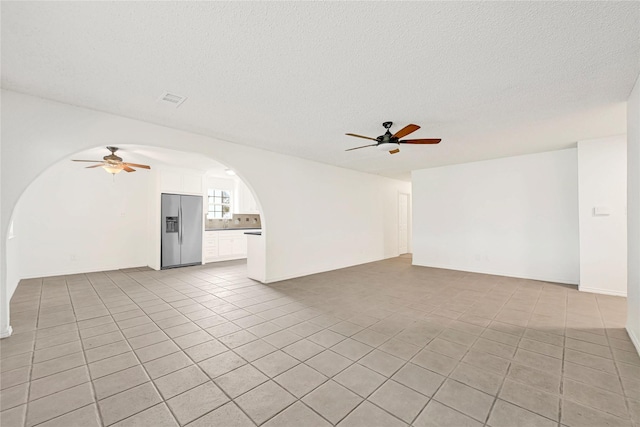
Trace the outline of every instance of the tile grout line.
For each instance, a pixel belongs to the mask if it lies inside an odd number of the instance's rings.
[[[611,342],[609,336],[606,332],[606,327],[604,327],[605,334],[610,352],[611,352],[612,359],[621,388],[623,392],[623,399],[628,419],[630,420],[633,425],[634,422],[628,400],[625,394],[619,367],[617,358],[616,358],[611,346]],[[602,311],[600,307],[600,303],[596,295],[595,299],[598,309],[603,325],[606,326],[603,318]]]
[[[482,336],[482,334],[477,336],[472,345],[470,345],[465,353],[461,358],[455,365],[447,375],[445,379],[438,389],[433,395],[434,400],[437,393],[442,387],[446,381],[450,379],[454,381],[458,382],[488,395],[488,393],[466,384],[462,383],[451,377],[451,375],[462,362],[464,358],[471,350],[475,344]],[[486,418],[487,420],[493,408],[493,403],[487,414]],[[501,305],[501,309],[505,307],[508,301],[508,300]],[[493,322],[498,313],[491,318],[492,323]],[[437,400],[435,401],[439,403],[449,407],[451,407]],[[498,394],[497,393],[494,399],[494,404],[497,399]],[[463,414],[468,417],[474,419],[468,414]],[[503,383],[506,376],[506,372],[503,378]],[[452,408],[457,412],[462,413],[456,409]],[[484,328],[483,333],[488,327],[488,326]],[[509,362],[509,366],[512,364]]]
[[[435,373],[444,377],[444,379],[438,387],[434,391],[425,405],[418,413],[415,417],[410,424],[413,424],[420,416],[424,411],[428,405],[431,401],[435,401],[441,404],[450,408],[449,406],[435,400],[435,396],[443,386],[448,379],[450,379],[450,375],[456,368],[461,362],[465,355],[469,352],[473,345],[472,343],[465,353],[446,376],[434,371],[424,368],[431,372],[435,372]],[[432,338],[425,344],[421,348],[416,354],[403,365],[400,369],[410,363],[415,357],[419,353],[426,350],[426,348],[430,343],[441,335],[443,331],[440,331],[437,335]],[[474,345],[481,336],[481,335],[478,335],[474,341]],[[451,408],[456,412],[461,413],[455,409]],[[468,417],[470,417],[466,414],[462,414]],[[456,381],[455,378],[451,380]],[[445,355],[443,356],[450,357]]]
[[[98,404],[97,406],[97,396],[93,382],[93,380],[90,375],[90,381],[92,385],[92,389],[95,401],[91,404],[96,404],[96,407],[100,421],[104,426],[104,421],[102,420],[101,413],[99,406]],[[102,300],[102,299],[97,291],[96,291],[95,287],[91,281],[89,277],[88,280],[94,291],[98,297]],[[85,359],[85,365],[82,366],[88,366],[88,362],[86,362],[86,356],[85,352],[84,345],[82,345],[82,339],[80,340],[81,344],[83,348],[82,352]],[[52,394],[55,394],[65,390],[69,389],[68,387],[67,389],[61,390]],[[78,408],[77,408],[70,412],[83,408],[85,406]],[[109,316],[112,317],[109,315],[104,315],[106,316],[102,316],[96,317],[96,318]],[[95,318],[88,318],[90,319],[85,319],[83,320],[88,320],[95,319]],[[102,345],[108,345],[113,343],[109,343]],[[96,335],[96,336],[105,335],[103,334],[98,334],[100,335]],[[103,347],[101,346],[97,346],[99,347],[94,347],[96,348]],[[113,373],[121,372],[122,371],[117,371]],[[57,416],[53,419],[58,418]],[[104,360],[106,359],[102,359],[100,360]],[[76,368],[72,368],[70,369],[74,369]],[[114,323],[115,325],[115,320]],[[97,325],[100,326],[102,325]],[[89,329],[91,328],[86,328]],[[111,332],[106,332],[109,333]],[[124,368],[127,369],[129,368]],[[65,371],[60,371],[63,372]],[[131,388],[127,389],[128,390]],[[127,390],[122,390],[125,391]],[[87,406],[89,405],[84,405]],[[61,414],[64,415],[66,414]]]
[[[74,411],[90,405],[95,403],[95,392],[93,389],[93,383],[91,385],[94,401],[93,403],[90,403],[79,408],[75,408],[71,410],[55,416],[55,417],[44,420],[42,422],[35,424],[38,425],[44,423],[53,419],[58,418]],[[85,384],[85,383],[72,386],[47,395],[41,396],[40,398],[33,400],[35,401],[63,392],[77,386]],[[71,309],[75,312],[71,296],[66,279],[65,282],[65,287],[71,303]],[[38,378],[37,380],[51,376],[57,374],[58,372],[47,376]],[[27,411],[31,403],[31,402],[28,398],[27,405]],[[83,356],[85,363],[83,366],[87,366],[86,363],[86,359],[83,351]],[[30,380],[29,392],[29,396],[30,394],[31,382]],[[67,370],[59,371],[64,372],[69,371]],[[78,367],[76,367],[68,369],[74,369]],[[37,339],[37,332],[36,334],[36,341]],[[88,366],[87,371],[88,373]],[[25,421],[26,423],[26,416]],[[34,353],[35,356],[35,350]],[[91,380],[88,381],[91,382]]]
[[[224,404],[212,409],[212,410],[207,412],[199,417],[193,420],[189,421],[190,423],[212,412],[230,402],[233,402],[236,407],[238,407],[244,414],[244,410],[235,403],[234,399],[233,399],[220,387],[216,384],[215,383],[213,379],[205,372],[202,369],[184,350],[186,350],[178,346],[179,350],[170,354],[174,354],[178,352],[182,352],[185,356],[191,360],[195,366],[197,366],[200,371],[222,392],[224,393],[228,400],[229,401],[224,403]],[[138,360],[140,364],[147,374],[151,382],[158,393],[158,394],[162,400],[161,404],[162,403],[164,403],[167,407],[176,421],[177,422],[177,418],[175,414],[171,408],[166,402],[168,401],[162,395],[157,388],[155,384],[155,380],[151,378],[151,377],[148,373],[146,368],[142,362],[139,359],[137,355],[133,349],[132,350],[132,351]],[[199,384],[188,390],[185,390],[175,396],[171,397],[174,398],[202,385],[203,384]],[[169,375],[180,370],[179,368],[179,370],[168,373],[160,377],[157,378],[160,378]],[[164,332],[164,330],[157,325],[154,320],[150,318],[151,322],[153,323]],[[174,339],[168,336],[167,337],[171,341],[175,343]],[[249,419],[251,419],[248,415],[248,414],[245,413]],[[188,297],[184,299],[190,299],[192,298]],[[232,349],[228,349],[228,351],[232,351]],[[133,416],[137,414],[138,413],[130,415]],[[217,339],[216,338],[212,336],[213,339]],[[238,355],[240,357],[244,360],[245,359]],[[200,328],[200,330],[205,330],[201,328]],[[147,408],[142,411],[149,409]],[[124,338],[128,341],[128,339]],[[160,357],[164,357],[166,356],[162,356]],[[138,305],[137,302],[136,305]],[[236,354],[235,351],[234,354]],[[117,282],[116,285],[117,287]]]
[[[308,319],[311,320],[313,319]],[[329,327],[331,326],[330,324]],[[415,323],[415,322],[414,321],[414,323]],[[383,350],[382,349],[382,351],[383,351]]]
[[[25,415],[23,425],[26,426],[29,414],[29,406],[31,393],[32,379],[33,369],[34,365],[33,361],[35,357],[35,348],[37,340],[37,325],[39,320],[39,316],[42,299],[44,281],[42,278],[40,285],[40,290],[38,302],[38,319],[36,323],[36,331],[34,335],[33,352],[31,356],[31,363],[29,371],[29,383],[27,393],[27,399],[25,403]]]
[[[422,351],[426,350],[426,348],[430,343],[441,335],[447,329],[446,327],[432,338],[419,349],[410,359],[406,361],[398,368],[388,377],[386,377],[386,380],[377,387],[370,393],[365,397],[363,401],[355,407],[346,415],[341,419],[338,423],[343,420],[352,412],[364,403],[364,401],[367,401],[389,414],[403,422],[405,421],[392,414],[384,408],[382,408],[374,402],[368,401],[368,397],[373,395],[377,391],[385,384],[389,381],[392,380],[392,376],[398,372],[413,360],[413,358]],[[435,396],[439,390],[443,385],[449,377],[449,375],[455,370],[455,366],[447,376],[442,376],[445,378],[431,396],[426,396],[418,391],[418,393],[428,398],[424,406],[418,412],[410,424],[414,423],[415,421],[426,407],[430,401],[434,399]],[[379,347],[394,338],[402,332],[398,331],[397,333],[391,336],[385,341],[376,347],[372,351],[361,357],[358,361],[362,359],[375,350],[381,351],[387,354],[384,350],[379,350]],[[363,330],[368,330],[371,326],[375,325],[375,323],[372,325],[370,325]],[[465,356],[473,345],[473,343],[465,353]],[[456,364],[456,367],[462,360],[463,356]],[[432,314],[435,309],[430,312],[424,314]],[[411,325],[416,323],[420,320],[415,320]],[[474,343],[481,337],[477,336]],[[451,341],[442,338],[446,341],[451,342]],[[396,356],[390,354],[391,356],[396,357]],[[443,375],[441,374],[436,372],[436,374]],[[439,355],[441,353],[435,352]],[[428,370],[432,373],[434,371]],[[452,322],[455,319],[451,319]],[[407,329],[406,327],[402,330]],[[399,339],[404,342],[406,341]],[[443,356],[450,357],[445,355]],[[412,390],[414,389],[409,388]],[[463,314],[465,313],[460,313]],[[385,335],[387,334],[382,334]],[[415,365],[418,366],[420,365]]]
[[[329,381],[333,381],[350,392],[361,398],[362,396],[335,380],[334,379],[336,376],[350,368],[352,366],[356,364],[374,351],[378,350],[393,357],[398,357],[379,349],[381,346],[392,339],[401,332],[399,330],[396,334],[389,336],[386,340],[375,347],[371,346],[372,350],[366,353],[359,358],[355,360],[355,361],[334,351],[333,352],[353,362],[350,365],[339,371],[322,383],[313,389],[308,392],[303,396],[300,399],[301,402],[306,405],[302,400],[302,398],[310,394],[325,384]],[[365,402],[369,402],[375,406],[388,414],[404,423],[405,422],[396,416],[397,415],[392,414],[385,409],[367,399],[374,394],[378,390],[391,379],[391,377],[405,366],[410,360],[404,363],[398,368],[388,377],[385,375],[370,368],[365,365],[360,365],[385,377],[385,380],[361,400],[363,401],[359,403],[333,425],[337,425],[349,416],[353,412]],[[365,331],[378,322],[377,322],[370,325],[350,336],[342,340],[334,345],[334,346],[339,344],[347,339],[351,339],[362,344],[370,346],[369,345],[352,337],[359,333]],[[334,325],[331,325],[322,330],[330,330],[329,328]],[[303,362],[307,366],[314,370],[319,371]],[[429,396],[425,396],[428,398],[425,407],[431,398]],[[378,319],[378,321],[384,320],[390,316],[386,316],[388,317],[382,319]],[[325,348],[325,350],[330,350],[333,346],[329,348]],[[386,335],[378,332],[376,332],[382,335]],[[345,321],[349,321],[350,318],[345,320]],[[316,356],[312,356],[311,358],[307,359],[308,360]],[[309,408],[316,412],[313,408]],[[326,419],[325,417],[318,413],[321,416]],[[417,322],[415,320],[412,324]],[[325,373],[319,372],[323,375]],[[418,392],[419,394],[424,395]],[[397,358],[401,360],[403,359]],[[418,414],[421,412],[420,410]]]
[[[509,375],[513,366],[512,361],[509,361],[506,371],[499,386],[493,401],[487,414],[484,422],[484,426],[488,426],[489,420],[492,414],[496,404],[499,399],[500,394]],[[536,307],[539,302],[542,289],[538,292],[538,296],[534,305],[534,307],[529,316],[527,323],[528,324],[533,316]],[[516,346],[516,354],[521,345],[519,345],[524,335],[524,331],[523,335],[519,336]],[[513,298],[513,293],[512,295],[503,306],[503,307],[507,305],[509,301]],[[513,404],[516,406],[520,407],[519,405]],[[512,404],[514,403],[508,402]],[[515,358],[515,352],[514,355]]]
[[[152,386],[156,392],[161,401],[155,405],[145,408],[122,419],[115,422],[117,423],[121,422],[138,414],[158,405],[163,404],[167,407],[175,422],[179,425],[180,424],[174,412],[171,408],[167,403],[167,401],[160,392],[155,383],[153,379],[133,348],[132,348],[130,343],[126,336],[122,334],[127,344],[131,348],[131,352],[138,362],[138,366],[140,366],[144,371]],[[147,383],[142,383],[144,384],[137,385],[121,391],[111,396],[100,399],[103,400],[115,396],[121,393]],[[167,336],[163,329],[156,324],[154,320],[149,317],[149,318],[154,325],[162,330],[165,335],[172,341],[171,337]],[[115,282],[110,278],[111,282],[122,291],[122,288]],[[141,308],[138,303],[132,300],[135,305],[144,312],[144,309]],[[100,413],[102,412],[98,403],[98,400],[96,400],[96,405]],[[121,333],[123,331],[114,319],[114,322],[118,328]],[[127,273],[122,273],[128,276],[137,283],[139,283],[134,279]],[[101,417],[102,426],[106,427],[106,425]],[[121,370],[114,373],[120,372],[130,368],[126,368]],[[107,375],[108,376],[114,374],[112,373]],[[148,318],[148,314],[144,313]],[[182,349],[175,352],[182,351]],[[102,301],[102,297],[98,296],[100,297]],[[169,375],[169,373],[165,375]]]
[[[569,293],[566,293],[565,298],[565,305],[566,309],[564,315],[564,330],[563,339],[562,358],[561,373],[559,389],[560,398],[559,402],[558,417],[558,426],[562,423],[564,403],[564,384],[565,376],[566,354],[566,334],[568,317],[569,299]]]
[[[95,388],[94,379],[91,374],[89,367],[89,363],[87,359],[85,346],[81,334],[79,326],[78,328],[78,333],[80,337],[81,346],[83,350],[83,356],[85,360],[85,364],[90,381],[96,409],[99,419],[101,425],[104,426],[105,424],[103,415],[100,407],[97,393]],[[87,280],[100,300],[104,303],[103,299],[101,297],[97,291],[91,279],[87,275]],[[115,321],[109,312],[109,316]]]
[[[458,382],[460,382],[450,377],[451,373],[455,370],[455,366],[448,375],[444,376],[445,379],[436,390],[431,397],[427,396],[428,400],[425,406],[425,408],[431,399],[432,401],[435,395],[436,395],[438,391],[446,381],[448,379]],[[440,337],[440,336],[444,331],[448,329],[448,327],[445,327],[444,329],[440,331],[437,335],[432,338],[425,344],[423,346],[416,354],[420,353],[420,352],[425,350],[429,343],[436,339]],[[392,376],[412,361],[415,356],[415,354],[413,357],[404,363],[401,367],[396,370]],[[375,349],[377,349],[384,352],[384,350],[380,350],[379,349],[380,346],[392,339],[401,332],[397,332],[396,334],[391,336],[385,342],[374,348]],[[372,392],[367,396],[369,396],[373,395],[376,391],[384,385],[387,381],[385,381]],[[423,407],[412,421],[412,424],[418,418],[424,409],[424,407]],[[487,393],[472,386],[462,383],[460,383],[486,394],[488,394]],[[383,408],[381,408],[373,402],[369,401],[371,403],[378,407],[384,411],[397,418],[396,416],[390,413]],[[474,343],[483,336],[482,335],[482,334],[476,336]],[[465,352],[465,355],[470,351],[473,346],[473,344],[471,344],[468,348],[467,352]],[[456,367],[461,363],[464,356],[456,363]],[[450,319],[450,320],[447,325],[448,325],[454,321],[457,321],[457,319]],[[441,338],[448,342],[452,342],[456,344],[455,342],[447,340],[446,338]],[[435,309],[430,312],[424,314],[432,314],[432,312],[437,310]],[[502,308],[503,307],[508,303],[506,302],[502,304]],[[392,378],[387,376],[387,380],[392,380]],[[412,323],[413,325],[419,321],[417,320]],[[506,373],[503,378],[503,382],[506,377]],[[490,410],[487,416],[488,417],[491,411],[492,410]],[[464,315],[464,311],[463,313],[460,313],[460,315]],[[358,407],[355,407],[351,412],[357,408]],[[364,399],[368,401],[368,397]],[[485,330],[489,328],[485,327],[484,330]],[[357,406],[361,406],[362,402],[361,403]],[[441,353],[435,352],[439,355]],[[438,403],[442,404],[441,402],[437,401]],[[435,373],[441,375],[442,375],[437,372]],[[362,357],[362,358],[366,357],[366,355]],[[448,357],[450,356],[445,355],[444,356]],[[426,369],[432,372],[434,372],[428,369]],[[418,392],[419,393],[424,396],[422,393]],[[369,328],[368,326],[365,330]],[[449,407],[450,406],[445,405],[445,406]],[[458,411],[454,409],[457,413]],[[461,331],[459,332],[463,332],[465,331]],[[497,400],[497,396],[496,394],[496,398]],[[469,415],[464,414],[467,416]],[[404,422],[403,420],[400,421]]]
[[[302,398],[308,395],[328,382],[332,380],[336,375],[349,368],[347,367],[346,367],[342,370],[341,370],[335,374],[331,377],[327,377],[327,380],[322,382],[299,398],[297,396],[293,395],[287,390],[285,389],[288,394],[292,395],[295,399],[296,400],[289,405],[277,412],[267,419],[261,424],[263,424],[267,422],[278,415],[283,412],[287,409],[294,404],[298,402],[302,403],[305,407],[307,407],[314,412],[323,418],[326,419],[323,415],[319,413],[302,401]],[[278,374],[279,375],[289,371],[302,364],[326,377],[323,373],[318,371],[314,368],[313,367],[306,364],[307,363],[304,362],[316,356],[311,356],[311,357],[305,360],[305,361],[301,361],[298,359],[296,359],[299,363],[292,367]],[[276,381],[275,381],[274,377],[271,377],[267,376],[268,380],[257,385],[248,390],[245,391],[240,395],[237,398],[263,385],[269,381],[274,381],[278,386],[283,387]],[[278,351],[283,351],[282,348],[278,349],[276,347],[276,350],[261,357],[269,356],[267,355],[272,354]],[[222,375],[220,376],[222,376],[246,366],[246,365],[242,365],[244,366],[238,367]],[[299,339],[293,343],[287,345],[291,345],[297,342],[307,339],[309,337],[300,337],[300,341]],[[322,346],[324,349],[321,353],[325,351],[330,350],[330,348]],[[327,330],[331,325],[317,332],[316,333],[326,330]],[[313,318],[307,320],[303,320],[298,324],[312,320]],[[247,365],[252,365],[255,369],[252,362],[247,361]],[[236,353],[235,353],[234,349],[230,349],[234,354],[238,354]],[[212,381],[216,382],[215,381],[214,379],[210,377]],[[291,327],[283,329],[286,330],[290,328]],[[348,366],[352,366],[355,361],[353,363]],[[346,340],[349,337],[345,337]],[[242,356],[238,355],[238,356],[242,358]],[[361,357],[365,357],[367,355],[365,355]],[[259,358],[255,360],[259,360],[261,358]],[[234,398],[230,400],[234,401]],[[320,316],[315,316],[318,317],[323,315],[318,315]],[[242,347],[240,346],[239,346],[235,348]],[[363,401],[367,399],[365,397],[365,399]],[[243,412],[242,408],[240,408]],[[276,331],[274,334],[277,333]],[[238,406],[240,405],[235,404]],[[359,406],[358,404],[356,407]],[[334,423],[329,422],[332,424]],[[345,340],[340,341],[341,342]],[[256,341],[251,341],[254,342]]]
[[[275,301],[280,299],[278,298],[270,298],[266,300],[261,299],[261,295],[255,295],[253,290],[248,292],[238,293],[236,295],[246,296],[246,298],[236,299],[233,301],[238,303],[239,305],[230,302],[226,302],[223,304],[235,305],[240,308],[237,310],[243,310],[248,315],[232,320],[224,318],[230,323],[235,324],[235,320],[246,318],[244,317],[256,316],[261,317],[263,321],[255,325],[256,326],[270,322],[275,319],[291,315],[295,313],[301,312],[305,312],[304,316],[300,318],[298,323],[294,324],[290,324],[279,331],[274,332],[274,334],[281,331],[285,330],[289,330],[293,327],[300,324],[307,322],[313,323],[312,321],[314,318],[323,316],[328,315],[332,315],[337,319],[339,319],[339,323],[351,320],[350,318],[339,316],[341,315],[335,316],[333,311],[326,312],[323,314],[316,315],[315,317],[307,317],[308,310],[319,310],[315,307],[321,307],[316,296],[312,297],[297,298],[297,301],[281,304],[273,306],[269,306],[265,305],[263,307],[270,307],[265,309],[259,311],[255,311],[251,310],[252,306],[259,306],[261,307],[268,301]],[[191,289],[196,289],[200,290],[205,293],[209,293],[209,295],[214,295],[208,292],[212,292],[204,287],[212,285],[221,288],[225,288],[219,285],[206,282],[210,284],[199,283],[195,283],[188,281],[183,281],[181,287],[179,291],[173,291],[181,294],[184,298],[184,300],[189,300],[196,304],[200,305],[213,313],[212,315],[218,315],[215,310],[215,305],[213,308],[202,305],[206,302],[201,302],[200,297],[204,297],[206,295],[199,295],[197,290],[188,290]],[[162,289],[163,293],[165,289],[170,288],[172,284],[167,285],[161,282],[161,289],[151,286],[149,287],[145,286],[141,286],[141,292],[143,291],[148,294],[152,295],[159,300],[157,304],[167,304],[168,309],[173,309],[176,313],[176,317],[181,316],[184,318],[188,319],[187,322],[196,325],[200,331],[204,330],[207,332],[204,328],[197,323],[199,319],[200,320],[205,319],[212,316],[210,316],[194,320],[193,318],[187,316],[190,312],[194,312],[197,310],[190,311],[184,314],[180,309],[179,311],[180,306],[174,307],[171,302],[163,299],[169,294],[164,294],[162,297],[154,292]],[[375,316],[376,320],[376,323],[368,325],[368,326],[362,330],[375,330],[370,328],[376,324],[388,318],[397,318],[397,315],[401,315],[406,312],[403,308],[408,308],[406,301],[406,299],[398,298],[397,301],[400,306],[395,306],[397,307],[391,309],[391,314],[387,314],[386,316],[380,317]],[[129,289],[126,286],[123,288],[119,286],[117,278],[116,280],[110,279],[111,281],[122,295],[127,298],[135,305],[138,307],[142,307],[138,303],[141,299],[132,299],[137,297],[136,296],[130,297],[135,294]],[[292,311],[287,310],[275,318],[266,318],[259,315],[263,311],[275,310],[286,307],[291,307],[292,304],[295,304],[296,309]],[[442,330],[433,338],[432,338],[417,351],[421,351],[425,349],[433,339],[437,338],[441,338],[447,340],[445,341],[456,343],[456,341],[452,341],[449,339],[442,337],[442,334],[445,330],[450,329],[459,330],[457,331],[466,332],[463,328],[458,329],[451,325],[452,321],[449,321],[446,327]],[[386,341],[375,347],[370,351],[378,350],[386,354],[390,354],[380,348],[383,345],[390,340],[395,338],[400,332],[409,326],[403,326],[405,327],[389,337],[388,337]],[[116,299],[118,297],[105,296],[109,294],[109,289],[106,289],[107,293],[101,286],[100,293],[95,293],[103,302],[107,300]],[[115,324],[118,331],[123,332],[128,329],[133,328],[141,325],[134,325],[127,328],[122,329],[118,321],[114,321]],[[148,314],[143,309],[140,317],[145,316],[149,319],[150,323],[153,323],[157,328],[156,320],[150,318]],[[331,330],[332,325],[326,325],[318,323],[314,323],[315,324],[324,328],[316,332],[317,333],[326,330]],[[350,367],[357,363],[363,358],[367,356],[371,352],[368,352],[356,360],[350,360]],[[458,316],[457,321],[459,322],[468,323],[459,318],[462,317],[471,309],[468,308]],[[391,374],[392,377],[393,375],[409,363],[411,363],[411,357],[409,360],[404,362],[402,366]],[[361,311],[363,307],[363,304],[356,304],[356,308],[358,312],[364,314],[368,311]],[[477,334],[474,343],[476,343],[479,338],[484,338],[493,341],[495,341],[491,338],[482,337],[482,331],[478,336]],[[522,289],[522,285],[518,285],[512,292],[510,298],[514,298],[513,297],[518,288]],[[104,307],[110,312],[110,308],[116,307],[120,306],[120,304],[112,306],[110,305],[104,304]],[[609,345],[609,349],[611,349],[611,340],[609,335],[605,330],[605,334],[607,337],[607,341]],[[340,343],[336,343],[331,347],[323,347],[323,351],[330,350],[334,352],[333,347]],[[190,333],[177,336],[173,338],[168,337],[168,341],[175,342],[174,338],[179,338],[181,336],[191,334]],[[619,378],[618,359],[613,358],[616,368]],[[511,362],[509,362],[509,367],[507,373],[503,377],[503,385],[506,378],[511,367]],[[247,300],[253,300],[253,298],[257,298],[256,302],[252,304],[246,304]],[[273,418],[290,407],[286,407],[279,412],[271,416]],[[135,337],[128,337],[124,336],[122,341],[128,343],[129,338],[137,338]],[[193,347],[183,348],[180,345],[180,350],[185,354],[187,349]],[[566,343],[566,337],[567,337],[566,333],[562,335],[563,343]],[[269,335],[259,336],[258,335],[258,339],[267,342],[263,339]],[[519,343],[523,339],[524,335],[517,335]],[[385,376],[385,381],[382,383],[384,384],[393,378]],[[562,359],[564,362],[564,353],[566,349],[566,345],[563,345],[563,350]],[[483,332],[491,329],[487,326],[483,326],[482,329]],[[563,363],[561,375],[561,380],[564,376],[564,363]],[[246,331],[253,326],[248,326],[245,328],[240,326],[241,330],[245,330]],[[308,339],[310,335],[300,337],[300,340],[304,340]],[[465,354],[469,352],[472,348],[474,344],[471,344],[468,348]],[[352,292],[353,297],[358,297],[359,292]],[[347,339],[352,339],[353,334],[350,336],[344,338],[341,342]],[[239,346],[229,350],[236,354],[235,349],[241,347]],[[268,375],[269,379],[266,381],[275,381],[274,378]],[[456,366],[458,366],[462,363],[462,359],[457,361]],[[276,351],[282,351],[282,346],[273,350]],[[445,377],[445,381],[450,378],[451,372]],[[535,308],[532,313],[530,313],[529,319],[530,321],[533,314],[535,312]],[[565,300],[568,299],[569,294],[565,292]],[[98,334],[93,336],[98,336],[110,333],[111,332],[106,332],[103,334]],[[332,379],[339,374],[339,372],[330,377]],[[498,286],[494,284],[490,289],[494,289]],[[141,347],[139,348],[144,348],[155,344],[156,343]],[[539,291],[538,297],[538,301],[540,300],[541,294]],[[321,295],[321,293],[313,292],[315,296],[316,295]],[[152,304],[150,305],[145,305],[145,307],[150,307],[155,306]],[[353,410],[360,406],[363,403],[359,403]],[[307,305],[307,308],[300,308],[300,304],[301,306]],[[566,328],[566,310],[565,312],[565,330]],[[432,397],[429,397],[425,406],[426,406]],[[296,365],[304,364],[307,366],[305,362],[301,362]],[[187,356],[193,363],[193,359],[188,355]],[[219,297],[215,297],[221,300],[224,300],[224,298]],[[137,358],[137,355],[134,350],[130,348],[136,356]],[[449,297],[445,300],[450,300],[454,297]],[[160,328],[160,332],[161,330],[164,334],[164,328]],[[82,353],[85,357],[85,365],[86,363],[86,354]],[[247,363],[253,367],[253,362]],[[326,383],[326,382],[321,383],[317,388]],[[302,399],[296,399],[293,404]],[[435,309],[428,312],[433,314]],[[113,320],[113,313],[109,313]],[[582,342],[583,338],[576,338]],[[476,326],[480,326],[473,323],[469,324]],[[133,281],[138,283],[137,280],[132,278]],[[183,301],[179,299],[177,299],[172,301]],[[469,386],[472,388],[478,390],[474,386]],[[516,345],[516,349],[520,348],[519,345]],[[122,272],[128,276],[128,272]],[[253,287],[251,284],[245,287]],[[41,291],[40,297],[41,299],[43,294]],[[261,358],[268,356],[266,355],[262,355]],[[138,363],[142,364],[139,359],[138,357]],[[539,339],[534,338],[535,341],[539,341]],[[142,334],[140,336],[149,335],[147,334]],[[436,391],[433,395],[434,397],[437,392],[437,389]],[[494,400],[494,405],[497,398],[497,396]],[[492,411],[490,408],[489,415],[490,415]],[[415,320],[410,324],[415,324]],[[36,336],[38,330],[36,326]],[[216,336],[211,339],[216,340]],[[369,395],[370,397],[375,391],[371,393]],[[488,291],[485,291],[484,294],[486,295]],[[600,317],[602,318],[602,313],[600,313]],[[123,321],[127,319],[122,319],[119,321]],[[107,343],[106,346],[113,343]],[[100,327],[100,325],[97,325],[96,328]],[[544,355],[546,353],[538,353]],[[530,411],[526,407],[525,410]],[[396,300],[394,298],[394,305]],[[411,317],[410,314],[406,316]],[[527,328],[525,326],[525,333]],[[77,331],[80,333],[81,329]],[[209,377],[212,381],[214,379]],[[505,303],[501,306],[504,307]],[[204,286],[201,289],[200,286]],[[314,289],[311,291],[315,291],[315,287]],[[463,289],[462,287],[457,289]],[[383,307],[387,307],[384,304]],[[494,314],[494,320],[496,315]],[[546,341],[541,340],[540,341],[544,342]],[[94,348],[100,348],[100,346]],[[404,360],[404,357],[400,358]],[[234,401],[232,398],[230,401]],[[419,411],[419,415],[420,413],[423,411]],[[75,322],[77,325],[78,321]],[[309,367],[314,370],[316,369]],[[458,291],[458,296],[460,293]],[[379,386],[376,390],[380,388]],[[309,392],[310,394],[313,390]],[[158,312],[162,312],[162,310]],[[355,340],[359,342],[361,341]],[[455,368],[451,371],[455,370]],[[166,374],[168,375],[172,373]],[[376,287],[379,288],[380,286]],[[67,294],[71,295],[70,293]],[[372,309],[368,310],[371,311]],[[394,356],[393,354],[390,355]],[[343,313],[345,312],[341,311]],[[562,398],[561,401],[562,404]]]

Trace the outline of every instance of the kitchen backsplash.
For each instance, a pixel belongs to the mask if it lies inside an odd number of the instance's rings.
[[[205,219],[205,229],[243,228],[251,229],[261,228],[260,214],[233,214],[232,219]]]

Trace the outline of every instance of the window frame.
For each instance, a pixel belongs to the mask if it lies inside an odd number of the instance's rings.
[[[206,219],[232,219],[232,198],[231,191],[223,189],[213,188],[209,188],[207,191],[207,210]]]

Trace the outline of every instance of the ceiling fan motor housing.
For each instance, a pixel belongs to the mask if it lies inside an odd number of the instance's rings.
[[[113,154],[105,156],[104,155],[103,159],[108,162],[115,162],[117,163],[122,162],[122,158]]]
[[[122,158],[114,154],[117,150],[118,152],[118,147],[107,146],[106,148],[110,151],[111,151],[111,154],[103,157],[104,160],[108,162],[122,162]]]
[[[389,129],[393,124],[393,122],[389,121],[383,123],[383,126],[386,130],[385,134],[382,135],[377,138],[378,142],[378,146],[380,144],[393,143],[397,143],[398,139],[399,138],[394,138]]]

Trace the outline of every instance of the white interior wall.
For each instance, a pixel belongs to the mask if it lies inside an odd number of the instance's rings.
[[[278,216],[264,203],[262,211],[268,221],[265,232],[267,239],[267,253],[278,253],[275,257],[268,255],[266,270],[268,282],[335,269],[398,255],[398,191],[410,193],[411,184],[313,162],[301,161],[292,162],[286,157],[272,158],[267,169],[278,180],[287,181],[286,188],[276,186],[263,191],[255,190],[263,203],[262,193],[267,192],[272,196],[271,201],[278,204]],[[274,230],[279,230],[279,235],[274,235]]]
[[[580,278],[579,289],[583,291],[622,296],[627,295],[627,230],[626,201],[627,173],[626,134],[612,137],[593,140],[579,141],[577,145],[578,160],[579,222],[580,244]]]
[[[628,270],[627,301],[628,305],[627,316],[627,330],[637,349],[640,354],[640,77],[639,77],[628,100],[627,111],[627,194],[628,212],[627,216],[628,262]]]
[[[9,243],[15,260],[13,267],[18,278],[27,278],[106,270],[147,265],[146,256],[149,241],[147,216],[148,208],[146,200],[150,177],[147,171],[141,170],[134,173],[121,172],[114,177],[100,169],[84,169],[85,164],[59,162],[43,172],[25,192],[16,206],[14,214],[14,237]],[[13,282],[10,289],[11,294],[17,283]]]
[[[413,264],[418,265],[574,284],[578,284],[579,268],[577,158],[575,149],[562,150],[416,171],[412,172],[413,186],[413,218],[420,218],[413,225]]]
[[[135,144],[161,147],[202,154],[234,169],[256,196],[263,226],[269,231],[263,234],[266,256],[266,280],[271,281],[329,270],[398,255],[397,232],[397,195],[399,191],[410,192],[410,183],[385,178],[234,144],[187,132],[8,91],[2,91],[2,159],[1,252],[5,254],[0,267],[0,309],[1,333],[9,328],[9,300],[15,283],[8,284],[7,279],[16,280],[17,254],[13,247],[11,255],[5,252],[9,218],[22,194],[43,171],[60,161],[68,161],[75,153],[98,146]]]

